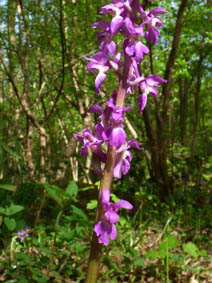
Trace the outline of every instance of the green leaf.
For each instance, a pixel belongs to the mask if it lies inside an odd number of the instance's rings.
[[[17,187],[17,186],[6,184],[0,184],[0,188],[6,190],[13,192],[15,192]]]
[[[198,252],[199,256],[203,257],[207,257],[207,251],[205,250],[199,250]]]
[[[158,255],[157,251],[153,250],[152,251],[148,251],[145,255],[146,258],[156,259],[158,256]]]
[[[139,257],[138,256],[138,251],[133,248],[134,247],[128,246],[127,248],[127,252],[131,253],[129,254],[131,255],[135,258]]]
[[[42,273],[39,268],[32,268],[33,275],[34,274],[37,276],[41,275]]]
[[[120,226],[124,227],[125,225],[125,228],[127,224],[127,220],[123,217],[120,217],[119,220],[119,222],[118,222]]]
[[[46,283],[49,279],[49,277],[42,273],[42,271],[38,268],[31,268],[32,272],[32,279],[33,279],[37,282],[42,283]]]
[[[167,239],[166,240],[168,244],[168,249],[173,249],[177,248],[179,242],[178,241],[176,236],[172,235],[168,235]]]
[[[140,257],[138,257],[134,260],[133,265],[136,266],[144,267],[144,259]]]
[[[50,197],[57,202],[60,207],[62,207],[62,200],[57,194],[55,188],[55,186],[47,184],[45,184],[43,185],[47,192]]]
[[[183,248],[184,252],[188,253],[188,254],[194,258],[197,258],[198,256],[198,248],[194,243],[190,242],[183,244]]]
[[[9,206],[6,210],[6,213],[4,213],[8,216],[11,216],[23,210],[24,208],[24,207],[20,205],[16,205],[12,203],[11,202],[10,208]]]
[[[91,210],[96,208],[97,206],[97,200],[90,200],[86,207],[87,209],[91,209]]]
[[[78,192],[78,188],[77,184],[73,181],[71,181],[65,191],[65,194],[75,200],[76,200],[76,199]]]
[[[117,198],[115,194],[111,193],[110,195],[113,202],[118,202],[120,199],[118,197]]]
[[[0,214],[6,215],[6,209],[2,207],[0,207]]]
[[[12,218],[5,217],[4,220],[4,222],[7,228],[11,231],[13,231],[16,227],[16,221]]]
[[[44,247],[40,247],[42,248],[38,248],[38,251],[45,254],[46,255],[51,255],[52,253],[50,250]]]
[[[167,251],[165,249],[161,249],[158,251],[158,255],[162,258],[165,258],[167,255]]]
[[[62,198],[65,197],[66,194],[64,190],[57,186],[56,185],[44,184],[45,189],[46,187],[53,190],[54,191]]]
[[[2,141],[0,141],[0,147],[1,145],[3,149],[9,154],[13,157],[16,158],[20,158],[18,159],[22,158],[15,152],[11,149]]]
[[[91,185],[85,186],[87,187],[80,188],[81,191],[85,191],[91,189],[99,188],[100,184],[100,181],[97,181],[97,182]]]
[[[30,260],[29,256],[23,253],[17,253],[15,257],[17,258],[15,259],[21,260],[26,264],[30,264]]]
[[[87,221],[87,215],[84,213],[82,209],[75,207],[77,206],[71,205],[72,210],[74,215],[78,217],[78,216],[84,220]]]
[[[74,229],[71,231],[68,229],[64,227],[62,227],[59,232],[58,235],[59,233],[59,238],[63,240],[64,238],[66,241],[70,241],[73,237],[75,233],[75,229]]]
[[[60,279],[61,277],[61,275],[57,272],[53,270],[52,273],[57,279]]]

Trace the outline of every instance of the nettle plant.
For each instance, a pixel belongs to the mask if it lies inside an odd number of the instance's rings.
[[[98,121],[92,133],[89,129],[84,129],[82,135],[75,134],[75,138],[79,141],[83,143],[81,155],[86,155],[89,150],[94,154],[93,168],[101,177],[97,210],[89,260],[87,276],[86,282],[96,282],[98,275],[99,264],[101,256],[102,245],[108,246],[110,239],[115,240],[117,233],[115,224],[119,219],[118,212],[120,208],[131,209],[134,207],[126,200],[121,200],[115,203],[110,203],[110,192],[113,178],[120,178],[129,172],[132,155],[130,148],[140,149],[138,142],[134,139],[128,140],[124,127],[124,114],[132,108],[131,106],[125,107],[125,99],[127,95],[132,95],[137,88],[139,90],[138,103],[138,112],[140,115],[146,106],[148,94],[156,98],[158,93],[157,89],[161,83],[166,83],[166,80],[154,74],[150,74],[146,77],[139,72],[139,67],[144,55],[149,53],[149,49],[142,41],[146,41],[152,45],[156,44],[159,34],[158,28],[162,23],[158,15],[166,13],[165,9],[155,8],[151,10],[144,10],[139,0],[113,0],[113,2],[102,7],[100,13],[103,14],[108,14],[112,16],[111,23],[104,19],[93,24],[93,28],[100,30],[97,37],[100,42],[99,51],[90,58],[84,57],[88,61],[87,70],[96,74],[95,85],[97,94],[101,92],[101,86],[109,71],[113,71],[116,75],[118,79],[118,89],[114,91],[103,109],[99,105],[95,104],[90,107],[88,112],[98,114]],[[123,39],[121,45],[117,46],[115,39],[118,33]],[[103,149],[103,144],[107,143],[107,153]]]

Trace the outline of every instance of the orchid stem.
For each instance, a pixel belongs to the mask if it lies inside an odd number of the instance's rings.
[[[101,202],[101,192],[105,189],[111,190],[112,181],[113,177],[113,170],[115,165],[116,157],[116,148],[113,146],[108,146],[107,158],[105,167],[103,175],[101,180],[98,198],[98,204],[96,212],[96,216],[95,223],[97,223],[103,216],[103,208]],[[102,252],[102,244],[98,244],[98,239],[95,232],[93,234],[91,244],[90,254],[88,262],[88,266],[87,275],[85,283],[96,283],[98,278],[99,268]],[[120,79],[119,84],[118,92],[117,93],[116,106],[124,107],[126,90],[127,88],[127,80],[129,71],[130,61],[130,57],[125,54],[125,61],[122,78]]]
[[[102,177],[100,186],[98,199],[98,203],[95,222],[97,223],[102,217],[103,213],[103,208],[100,200],[102,191],[106,188],[109,190],[111,189],[113,174],[113,169],[115,164],[116,156],[116,151],[115,147],[110,147],[108,148],[107,159],[105,169]],[[98,244],[98,239],[94,231],[93,233],[93,237],[92,237],[90,253],[88,264],[88,268],[86,280],[85,282],[88,283],[93,283],[97,282],[98,275],[99,271],[99,267],[102,251],[102,244]]]

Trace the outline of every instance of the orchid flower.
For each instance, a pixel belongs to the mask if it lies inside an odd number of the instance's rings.
[[[117,213],[121,208],[130,209],[134,208],[133,207],[128,201],[124,200],[119,200],[118,202],[112,203],[110,201],[110,192],[107,188],[102,191],[101,198],[101,203],[104,209],[104,215],[102,220],[101,220],[95,225],[94,230],[98,238],[98,243],[103,243],[106,247],[109,243],[109,239],[114,240],[117,236],[117,232],[116,228],[115,223],[117,223],[119,219],[119,215]]]

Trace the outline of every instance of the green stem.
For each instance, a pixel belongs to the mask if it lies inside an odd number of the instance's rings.
[[[113,169],[115,164],[116,154],[116,148],[114,147],[109,147],[108,150],[107,159],[105,168],[103,176],[101,181],[98,199],[98,207],[97,207],[95,223],[96,223],[102,218],[103,214],[103,208],[101,204],[100,197],[101,199],[101,192],[106,188],[110,190],[111,189],[113,174]],[[102,244],[98,244],[98,239],[95,232],[93,232],[93,235],[91,245],[90,255],[88,263],[88,269],[87,274],[86,283],[93,283],[97,282],[98,275],[102,249]]]
[[[103,208],[101,204],[101,194],[104,189],[111,190],[112,181],[113,177],[113,171],[116,159],[116,148],[113,146],[108,146],[107,158],[105,167],[103,175],[101,180],[98,198],[98,203],[95,222],[96,223],[103,218]],[[102,251],[102,244],[98,244],[98,238],[94,231],[91,243],[90,255],[89,257],[87,275],[85,283],[96,283],[98,278],[99,268]],[[129,72],[130,61],[130,57],[127,55],[125,55],[125,62],[124,67],[123,74],[119,81],[119,86],[117,94],[116,105],[120,107],[124,107],[126,91],[127,87],[127,80]]]

